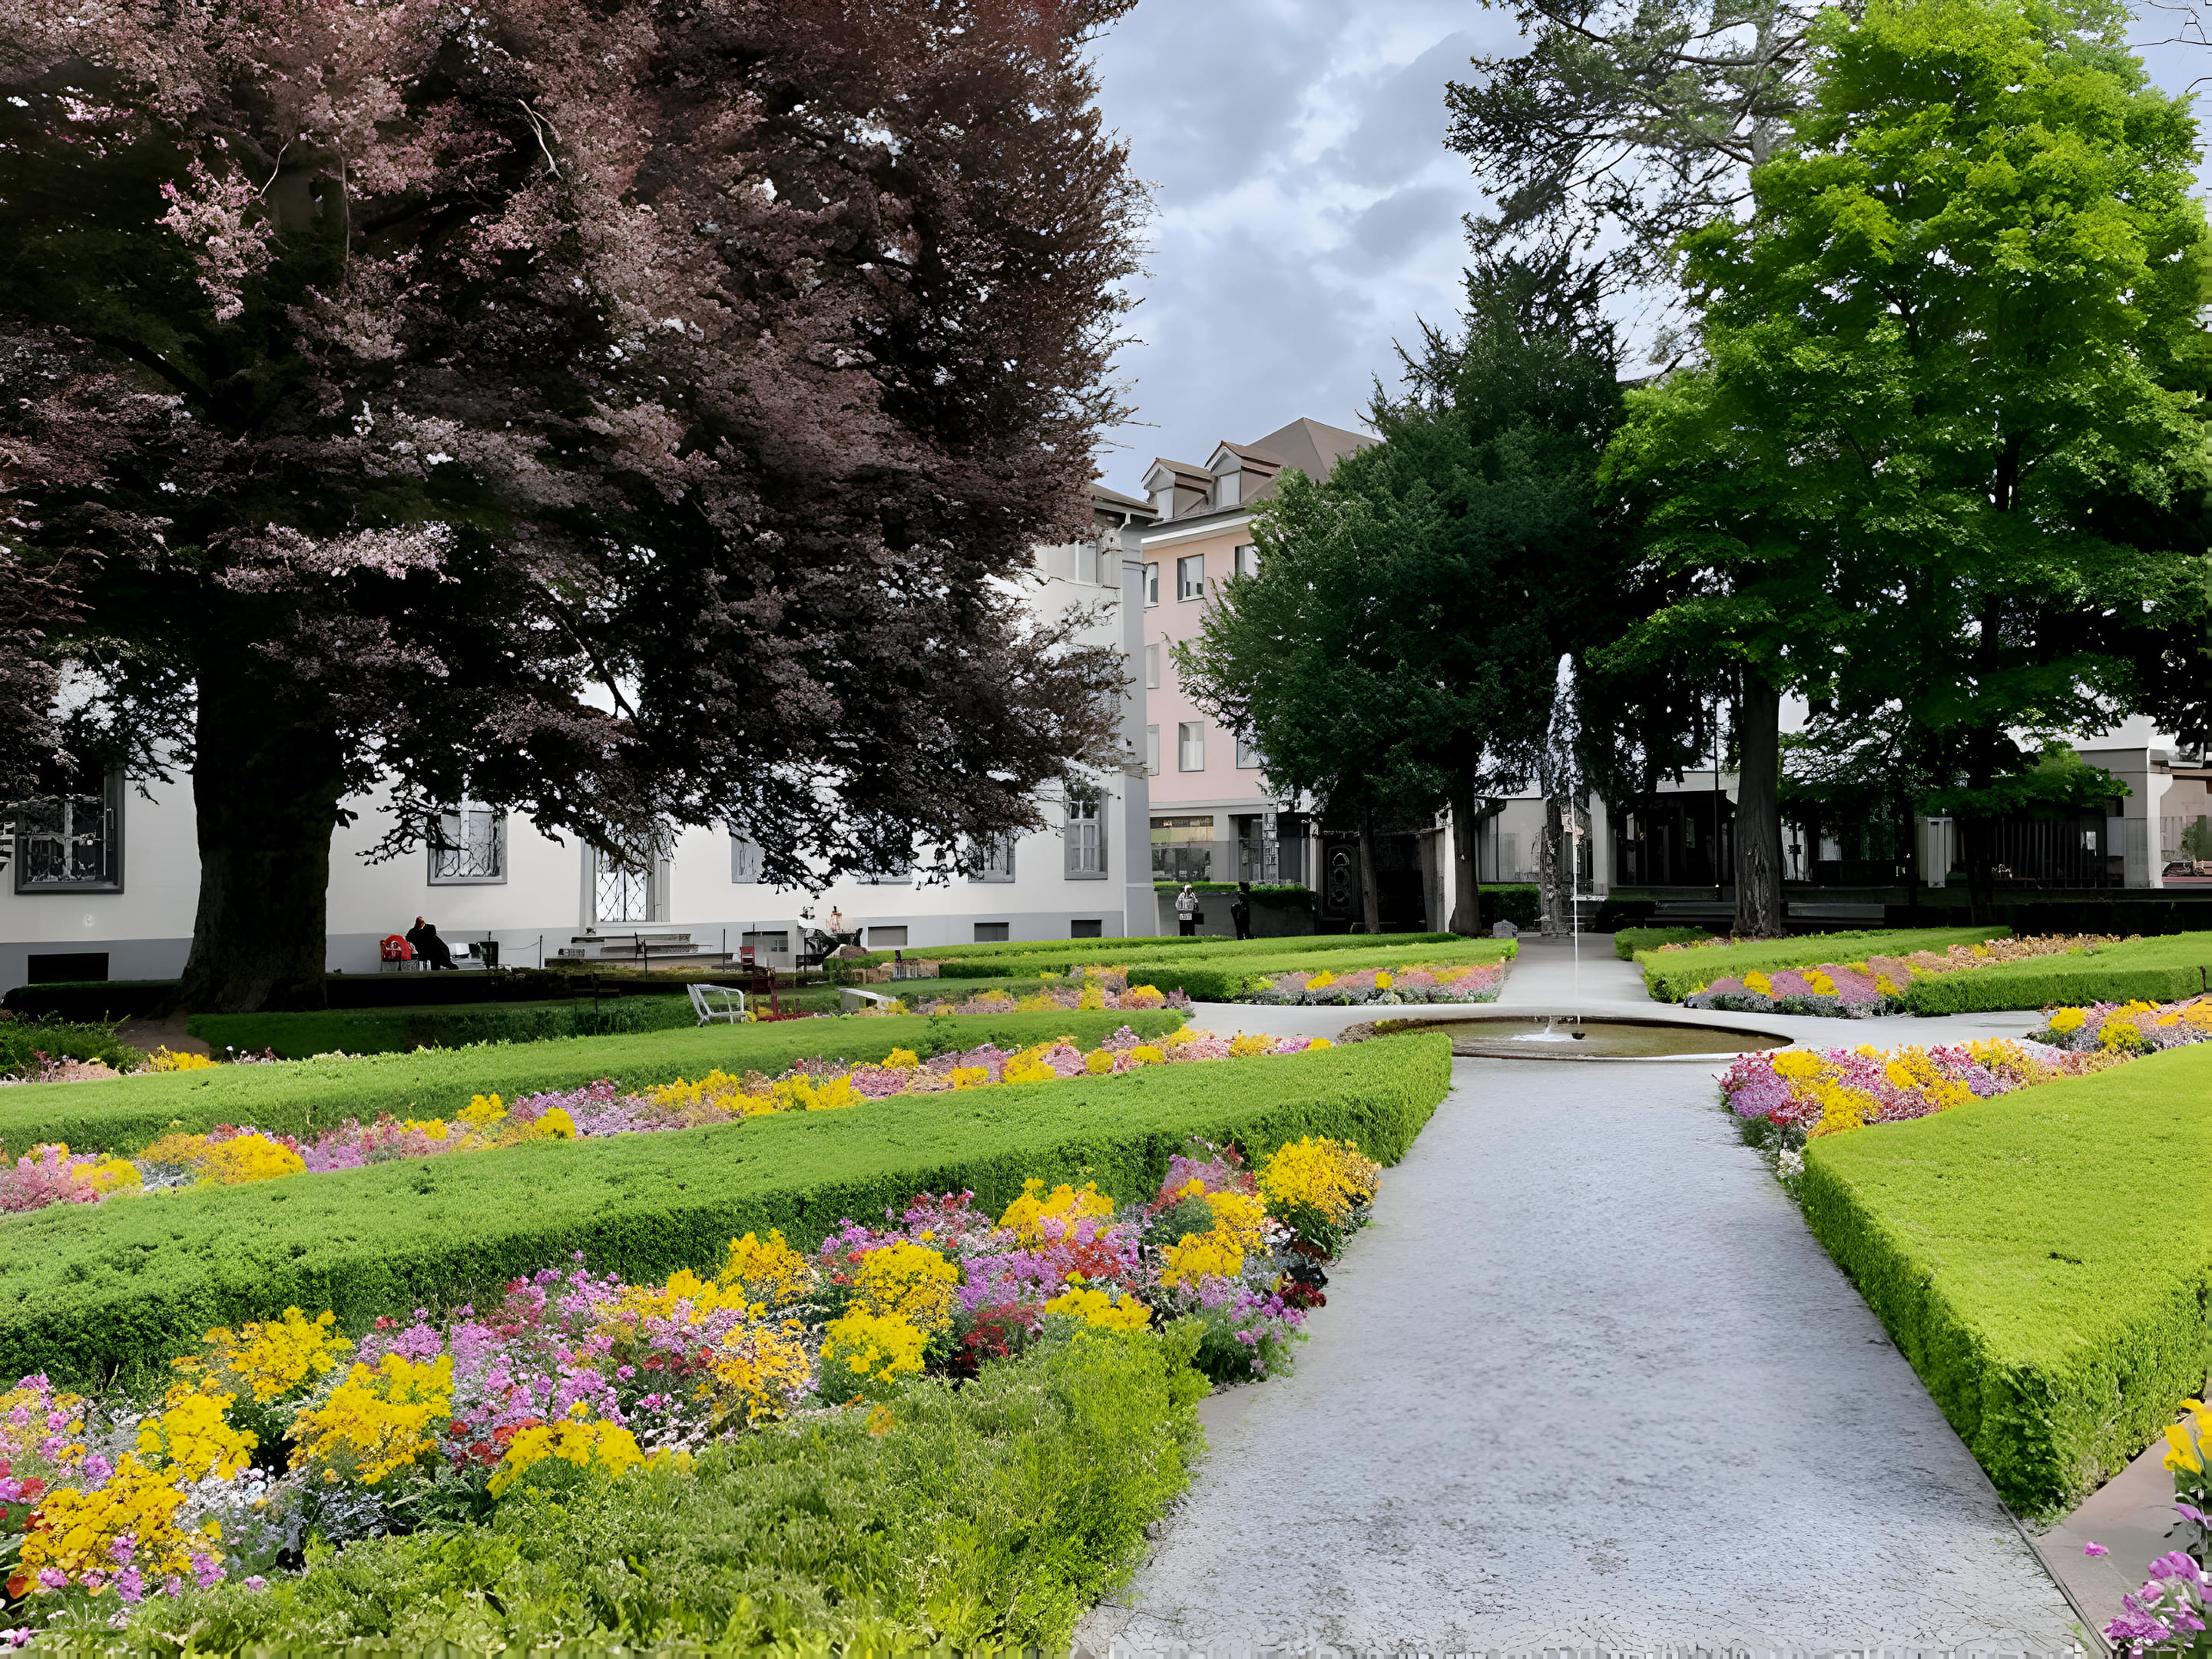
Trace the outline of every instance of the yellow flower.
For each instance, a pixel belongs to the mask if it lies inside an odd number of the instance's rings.
[[[566,1420],[553,1425],[526,1428],[517,1433],[487,1483],[487,1490],[493,1498],[502,1496],[526,1471],[538,1463],[552,1458],[581,1468],[597,1466],[618,1477],[647,1461],[630,1431],[611,1423]]]
[[[1132,1064],[1137,1066],[1163,1063],[1165,1057],[1164,1053],[1159,1048],[1146,1044],[1139,1044],[1127,1051],[1127,1056]]]
[[[1310,991],[1325,988],[1336,982],[1336,976],[1328,969],[1324,969],[1314,974],[1307,980],[1304,988]]]
[[[875,1314],[858,1307],[826,1327],[822,1352],[823,1358],[841,1360],[854,1375],[878,1381],[887,1381],[897,1375],[920,1372],[926,1340],[925,1333],[902,1320]]]
[[[1182,1285],[1195,1288],[1206,1278],[1233,1276],[1242,1271],[1245,1254],[1232,1239],[1223,1237],[1218,1230],[1206,1233],[1189,1235],[1178,1243],[1165,1246],[1162,1251],[1161,1282],[1167,1286]]]
[[[721,1389],[718,1397],[718,1421],[726,1425],[741,1417],[748,1426],[784,1413],[792,1401],[804,1395],[812,1384],[811,1367],[801,1337],[788,1331],[757,1327],[726,1334],[711,1366]]]
[[[1267,1200],[1280,1206],[1310,1206],[1340,1226],[1350,1218],[1356,1208],[1372,1200],[1379,1178],[1379,1165],[1361,1155],[1352,1143],[1307,1138],[1280,1146],[1260,1170],[1259,1185]]]
[[[872,1411],[867,1420],[866,1431],[872,1437],[884,1437],[891,1432],[895,1425],[895,1414],[890,1405],[878,1403]]]
[[[96,1492],[65,1486],[49,1491],[40,1503],[39,1526],[23,1535],[20,1560],[22,1571],[34,1579],[47,1568],[59,1570],[75,1584],[97,1575],[94,1595],[104,1594],[118,1565],[119,1545],[129,1538],[128,1560],[149,1582],[191,1572],[194,1549],[212,1550],[219,1546],[220,1528],[212,1522],[189,1534],[175,1521],[187,1498],[167,1473],[151,1469],[127,1452],[118,1458],[107,1481]]]
[[[453,1361],[447,1354],[419,1365],[396,1353],[386,1353],[375,1369],[358,1362],[323,1407],[300,1414],[293,1426],[293,1466],[321,1465],[327,1478],[351,1475],[372,1486],[434,1448],[431,1425],[448,1416],[453,1389]]]
[[[802,1298],[813,1285],[815,1273],[805,1256],[788,1247],[780,1230],[772,1230],[765,1243],[750,1231],[730,1242],[729,1255],[719,1277],[724,1285],[739,1286],[750,1303],[771,1307],[782,1307]]]
[[[1375,988],[1379,990],[1389,988],[1394,982],[1393,977],[1387,970],[1377,970],[1375,978]]]
[[[1752,970],[1745,974],[1742,981],[1747,990],[1763,995],[1770,994],[1771,990],[1771,981],[1762,971]]]
[[[2087,1010],[2079,1007],[2062,1007],[2052,1012],[2049,1020],[2050,1029],[2061,1033],[2071,1032],[2082,1027],[2087,1018]]]
[[[888,1070],[913,1070],[918,1068],[921,1062],[915,1051],[902,1048],[894,1048],[880,1064]]]
[[[1828,1062],[1815,1051],[1805,1049],[1790,1049],[1776,1055],[1772,1062],[1772,1069],[1776,1075],[1790,1081],[1808,1080],[1821,1076],[1830,1069]]]
[[[1172,1048],[1195,1041],[1207,1034],[1192,1026],[1185,1025],[1168,1033],[1163,1040],[1166,1045]]]
[[[1310,1053],[1329,1049],[1335,1046],[1332,1040],[1323,1037],[1316,1037],[1310,1042],[1305,1052]]]
[[[771,1089],[775,1109],[811,1111],[837,1109],[865,1103],[866,1098],[853,1086],[848,1075],[839,1075],[825,1084],[817,1085],[805,1073],[776,1082]]]
[[[159,1073],[177,1072],[212,1067],[216,1062],[207,1055],[189,1052],[173,1052],[165,1045],[157,1048],[147,1062],[146,1070]]]
[[[1115,1056],[1109,1049],[1099,1048],[1093,1051],[1085,1058],[1085,1070],[1090,1075],[1101,1075],[1112,1073],[1115,1066]]]
[[[564,1109],[557,1108],[550,1109],[540,1115],[530,1127],[533,1138],[568,1139],[575,1139],[576,1132],[573,1120]]]
[[[1133,1297],[1125,1296],[1116,1303],[1105,1290],[1075,1285],[1044,1304],[1044,1311],[1081,1317],[1091,1328],[1117,1330],[1145,1329],[1150,1323],[1150,1310]]]
[[[1164,995],[1154,987],[1147,985],[1132,987],[1121,994],[1121,1006],[1125,1008],[1145,1008],[1162,1006],[1165,1000]]]
[[[1041,1045],[1014,1055],[1006,1061],[1001,1069],[1001,1081],[1010,1085],[1052,1082],[1059,1080],[1057,1072],[1041,1060]]]
[[[168,1390],[165,1411],[142,1421],[136,1443],[138,1455],[151,1468],[173,1468],[188,1480],[198,1480],[212,1473],[222,1480],[231,1480],[248,1461],[259,1439],[255,1434],[234,1430],[224,1415],[234,1395],[195,1392],[189,1385],[179,1384]]]
[[[200,1184],[246,1184],[304,1173],[306,1165],[301,1155],[258,1133],[207,1146],[195,1161]]]
[[[500,1096],[495,1093],[489,1096],[475,1095],[469,1106],[458,1114],[458,1121],[475,1130],[483,1130],[506,1116],[506,1109]]]
[[[1093,1182],[1079,1191],[1064,1182],[1045,1195],[1043,1182],[1033,1177],[1024,1182],[1023,1193],[1006,1209],[999,1224],[1015,1231],[1022,1243],[1032,1245],[1046,1238],[1065,1237],[1075,1221],[1084,1218],[1111,1216],[1114,1206],[1110,1198],[1098,1193]]]
[[[216,1387],[220,1378],[234,1379],[258,1404],[280,1398],[331,1370],[350,1344],[334,1330],[334,1315],[327,1310],[311,1322],[297,1307],[287,1309],[281,1320],[246,1323],[234,1333],[228,1327],[210,1330],[203,1340],[213,1352],[210,1357],[177,1359],[173,1367],[188,1373],[212,1372],[202,1387]]]
[[[856,1304],[873,1315],[905,1321],[926,1334],[949,1327],[954,1316],[959,1268],[940,1254],[917,1244],[902,1242],[867,1252],[853,1279]]]
[[[1105,1006],[1103,987],[1094,981],[1087,981],[1079,992],[1079,1008],[1085,1011],[1103,1011]]]
[[[85,1182],[104,1195],[138,1190],[142,1184],[140,1172],[132,1162],[114,1157],[94,1166],[77,1169],[72,1172],[72,1178]]]
[[[988,1066],[954,1066],[950,1074],[952,1086],[956,1091],[988,1086],[991,1084]]]
[[[1274,1045],[1274,1038],[1262,1035],[1250,1035],[1240,1033],[1231,1040],[1231,1049],[1232,1055],[1242,1056],[1272,1054]]]
[[[1837,994],[1838,988],[1836,983],[1832,977],[1816,968],[1806,971],[1803,976],[1809,989],[1817,994],[1832,996]]]

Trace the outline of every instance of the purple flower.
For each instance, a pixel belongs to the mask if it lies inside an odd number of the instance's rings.
[[[2109,1553],[2108,1549],[2100,1544],[2092,1541],[2083,1545],[2083,1554],[2091,1557],[2103,1557]]]

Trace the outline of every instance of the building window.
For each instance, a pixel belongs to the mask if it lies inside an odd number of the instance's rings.
[[[1152,724],[1146,726],[1146,764],[1147,776],[1158,776],[1160,773],[1160,729],[1158,725]]]
[[[1215,822],[1212,814],[1157,817],[1151,818],[1152,864],[1154,878],[1179,882],[1213,880],[1212,866]]]
[[[1103,879],[1107,873],[1103,817],[1104,798],[1095,789],[1078,789],[1071,793],[1066,805],[1065,876],[1071,879]]]
[[[1161,645],[1154,641],[1145,647],[1145,683],[1146,690],[1158,690],[1161,684]]]
[[[1239,769],[1252,769],[1262,768],[1264,763],[1260,752],[1246,734],[1240,732],[1236,737],[1235,765]]]
[[[1255,577],[1258,573],[1258,550],[1256,546],[1249,544],[1236,547],[1234,557],[1234,574],[1239,577]]]
[[[1148,606],[1157,605],[1159,602],[1160,565],[1157,562],[1148,562],[1144,567],[1144,578],[1145,604]]]
[[[974,943],[981,944],[1010,942],[1010,924],[1004,922],[979,922],[973,924]]]
[[[731,879],[733,884],[757,884],[761,878],[761,849],[758,844],[732,831],[731,837]]]
[[[1102,550],[1099,544],[1094,541],[1078,544],[1075,561],[1075,580],[1096,586],[1102,580]]]
[[[466,799],[458,805],[443,809],[433,820],[429,839],[429,882],[434,884],[481,884],[502,883],[507,879],[504,861],[504,811]]]
[[[1204,721],[1189,721],[1178,723],[1178,769],[1186,772],[1202,771],[1205,767],[1204,743],[1205,726]]]
[[[787,930],[770,931],[745,930],[739,935],[740,949],[760,954],[776,955],[790,953],[790,935]]]
[[[124,781],[120,769],[108,770],[98,787],[20,804],[14,809],[16,892],[122,891],[121,833]]]
[[[1184,601],[1203,599],[1205,584],[1205,556],[1201,554],[1180,558],[1176,561],[1178,599]]]
[[[969,876],[970,882],[1003,884],[1015,880],[1015,836],[1008,834],[981,842],[976,848],[976,862]]]
[[[653,921],[651,870],[647,866],[628,863],[612,854],[597,853],[594,886],[594,920],[596,923],[646,923]]]
[[[1214,487],[1215,505],[1218,509],[1239,506],[1241,495],[1241,470],[1217,476]]]
[[[1103,937],[1103,920],[1098,919],[1072,920],[1070,925],[1070,939],[1096,939]]]
[[[866,931],[869,949],[904,948],[908,944],[908,928],[902,926],[871,926]]]

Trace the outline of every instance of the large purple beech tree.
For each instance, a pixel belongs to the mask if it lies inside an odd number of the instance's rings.
[[[331,836],[349,795],[387,794],[386,854],[416,843],[436,804],[470,795],[618,853],[640,851],[669,824],[726,822],[759,842],[770,879],[877,866],[917,838],[954,849],[1036,821],[1031,790],[1072,769],[1111,763],[1119,661],[1022,618],[1003,586],[1037,539],[1085,526],[1093,434],[1121,412],[1104,381],[1144,198],[1096,113],[1081,43],[1131,0],[15,0],[0,13],[0,580],[12,594],[0,676],[7,792],[33,793],[70,767],[193,773],[203,879],[185,1002],[226,1009],[320,1001]]]

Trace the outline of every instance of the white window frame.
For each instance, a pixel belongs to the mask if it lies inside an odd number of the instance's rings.
[[[1264,760],[1256,746],[1245,733],[1239,732],[1236,737],[1235,767],[1239,769],[1257,769],[1264,767]]]
[[[1202,553],[1179,557],[1176,561],[1176,582],[1179,602],[1203,599],[1205,592],[1205,556]],[[1190,574],[1194,567],[1196,572],[1195,580]]]
[[[1239,577],[1256,577],[1258,571],[1258,550],[1255,544],[1243,544],[1235,549],[1233,564],[1234,574]]]
[[[1156,561],[1144,564],[1145,605],[1148,608],[1159,605],[1160,564]]]
[[[1145,646],[1145,685],[1147,690],[1160,690],[1162,666],[1162,645],[1156,641]]]
[[[505,811],[465,797],[458,805],[440,809],[428,852],[428,884],[434,886],[506,884],[507,877]],[[471,832],[480,827],[488,828],[489,868],[485,868],[484,841],[475,838]]]
[[[1146,728],[1146,762],[1147,776],[1160,776],[1161,764],[1160,743],[1160,726],[1157,724],[1149,724]]]
[[[1202,772],[1205,769],[1205,720],[1178,722],[1178,769],[1182,772]]]
[[[733,884],[757,884],[761,881],[762,850],[757,843],[736,831],[730,832],[731,852],[731,880]]]
[[[1070,880],[1104,880],[1108,878],[1108,867],[1105,809],[1107,803],[1103,790],[1091,789],[1071,792],[1065,804],[1064,877]]]

